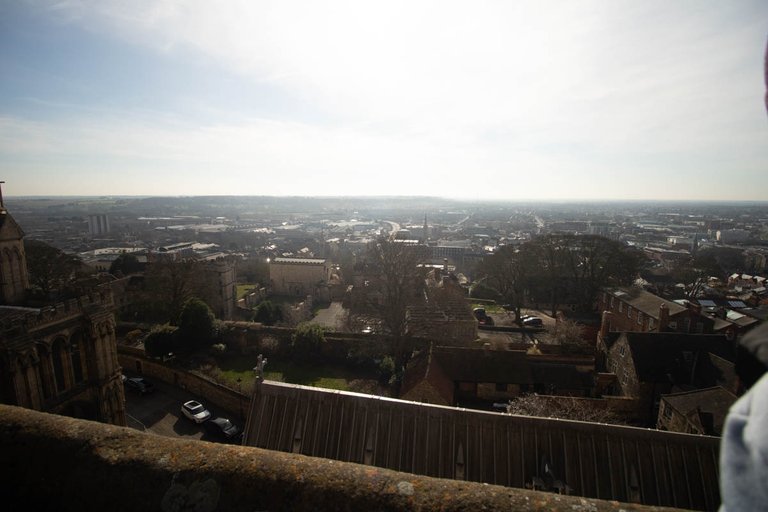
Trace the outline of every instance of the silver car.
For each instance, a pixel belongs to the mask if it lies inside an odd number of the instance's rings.
[[[203,423],[211,417],[211,413],[199,402],[193,400],[183,403],[180,411],[189,419],[197,423]]]

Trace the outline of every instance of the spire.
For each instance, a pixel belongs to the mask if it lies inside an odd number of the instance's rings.
[[[427,243],[429,239],[428,228],[427,218],[427,214],[425,212],[424,218],[423,235],[423,239],[424,243]]]

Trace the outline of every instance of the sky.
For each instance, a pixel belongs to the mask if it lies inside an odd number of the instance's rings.
[[[768,117],[765,106],[764,60],[768,35],[768,1],[759,0],[424,1],[310,1],[108,0],[22,1],[0,0],[0,175],[6,195],[300,195],[420,195],[477,200],[768,200]]]

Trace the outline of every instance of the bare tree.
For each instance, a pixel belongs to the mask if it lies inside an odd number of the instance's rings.
[[[538,277],[539,286],[547,288],[553,317],[567,294],[579,311],[591,311],[600,289],[605,286],[630,284],[637,274],[642,258],[641,254],[617,242],[600,236],[589,235],[552,234],[537,238],[526,244],[535,255],[539,265],[531,267],[531,272]]]
[[[421,265],[426,257],[426,250],[424,246],[394,241],[384,237],[369,246],[365,259],[363,271],[366,277],[365,302],[369,310],[378,318],[385,333],[390,335],[392,342],[391,352],[397,369],[404,367],[411,355],[411,346],[410,339],[413,333],[409,331],[408,313],[409,307],[423,299],[424,280],[425,272]]]
[[[525,294],[527,283],[529,260],[528,256],[529,252],[524,249],[522,251],[510,246],[504,246],[481,262],[478,270],[480,275],[485,279],[485,285],[496,291],[505,304],[511,305],[517,321],[521,323],[521,310],[525,303]]]
[[[565,351],[573,353],[588,354],[593,353],[595,348],[594,343],[585,339],[583,335],[584,327],[573,320],[564,319],[558,321],[555,326],[552,333],[554,343],[560,345]]]
[[[598,400],[571,397],[567,396],[545,396],[533,394],[526,394],[511,400],[507,408],[508,414],[529,416],[546,417],[600,423],[625,424],[625,422],[603,404],[598,404]]]

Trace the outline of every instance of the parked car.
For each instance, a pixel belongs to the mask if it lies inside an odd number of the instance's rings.
[[[133,378],[126,378],[124,382],[126,389],[137,393],[141,395],[155,391],[155,386],[149,381],[144,378],[140,377],[135,377]]]
[[[523,325],[533,327],[539,327],[543,326],[543,320],[539,317],[527,315],[524,315],[521,317]]]
[[[486,312],[485,308],[478,307],[473,309],[473,314],[478,321],[482,325],[494,325],[494,321]]]
[[[211,413],[198,401],[191,400],[184,403],[181,408],[181,412],[189,419],[199,424],[204,422],[211,417]]]
[[[242,438],[242,431],[238,426],[234,424],[227,418],[218,417],[210,420],[204,423],[205,430],[212,436],[219,439],[227,441],[236,441]]]

